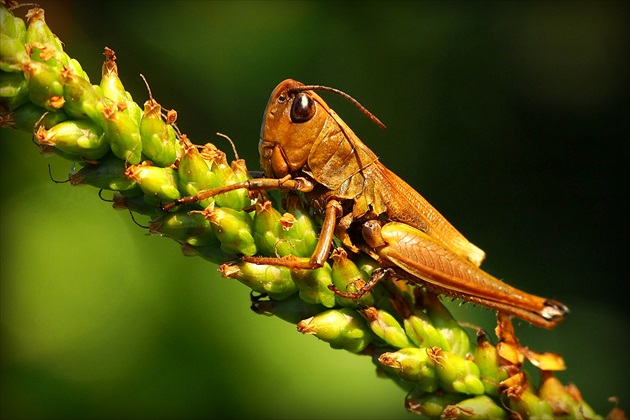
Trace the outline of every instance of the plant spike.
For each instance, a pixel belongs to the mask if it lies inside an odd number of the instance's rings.
[[[81,167],[70,174],[70,183],[114,191],[112,208],[150,216],[149,233],[178,241],[185,256],[198,256],[217,265],[223,277],[237,280],[252,290],[252,309],[259,314],[276,316],[295,325],[300,333],[314,335],[334,348],[371,356],[379,371],[406,390],[405,407],[411,412],[434,418],[601,418],[583,401],[575,385],[563,385],[551,372],[565,368],[560,355],[534,352],[519,345],[508,317],[500,315],[496,333],[498,341],[494,346],[480,329],[476,346],[435,294],[397,279],[386,279],[359,300],[340,298],[329,289],[333,285],[343,291],[354,291],[381,267],[370,255],[338,245],[328,262],[316,270],[301,270],[238,261],[239,255],[308,258],[316,246],[321,224],[299,194],[289,194],[280,200],[278,192],[250,192],[242,188],[209,198],[198,204],[162,211],[163,205],[200,191],[245,181],[253,177],[233,145],[235,160],[229,165],[225,153],[212,144],[197,146],[175,125],[176,111],[164,112],[150,92],[142,110],[120,80],[115,52],[107,47],[99,85],[92,85],[78,60],[67,56],[62,44],[45,22],[43,9],[36,7],[27,12],[28,24],[14,15],[4,0],[0,4],[0,127],[30,132],[43,153],[53,153]],[[527,359],[540,371],[541,383],[537,389],[522,366]],[[614,415],[625,419],[623,411],[615,406]]]

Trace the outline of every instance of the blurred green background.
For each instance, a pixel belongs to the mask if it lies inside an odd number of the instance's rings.
[[[342,99],[323,94],[326,100],[391,169],[410,182],[488,256],[483,268],[522,289],[562,301],[573,310],[565,323],[551,332],[517,321],[517,332],[522,344],[536,350],[562,353],[569,369],[558,374],[563,383],[575,382],[587,402],[603,415],[613,408],[607,397],[617,395],[623,408],[629,409],[629,343],[626,286],[627,213],[628,125],[628,2],[178,2],[42,1],[49,25],[97,83],[105,45],[116,50],[122,81],[140,104],[148,98],[140,73],[146,76],[158,102],[179,112],[179,127],[198,143],[213,142],[229,153],[230,147],[213,133],[229,134],[252,169],[258,169],[257,144],[262,114],[271,90],[286,77],[339,88],[356,97],[389,127],[383,132]],[[57,180],[66,178],[71,165],[59,159],[40,156],[29,135],[2,130],[1,135],[1,417],[6,419],[101,418],[415,418],[403,408],[404,392],[388,380],[377,378],[369,359],[333,349],[278,319],[259,316],[250,311],[247,288],[218,276],[216,267],[198,258],[184,257],[173,241],[146,235],[125,212],[116,212],[91,189],[52,183],[46,165]],[[451,303],[457,318],[493,330],[494,317],[487,309]]]

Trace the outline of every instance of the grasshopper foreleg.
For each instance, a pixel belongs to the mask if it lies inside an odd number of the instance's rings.
[[[327,287],[337,295],[343,298],[347,298],[355,300],[359,299],[368,293],[385,277],[393,275],[394,271],[390,268],[378,268],[373,271],[369,280],[361,287],[355,292],[347,292],[339,290],[335,285],[330,285]]]
[[[281,190],[286,191],[309,192],[314,188],[314,184],[305,178],[300,177],[292,178],[288,175],[281,179],[267,178],[256,178],[216,188],[201,191],[194,195],[180,198],[172,202],[162,206],[162,210],[167,212],[177,206],[191,204],[199,202],[211,197],[238,189],[257,190]]]

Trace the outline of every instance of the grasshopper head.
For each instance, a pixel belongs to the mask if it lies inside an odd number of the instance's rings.
[[[272,93],[266,108],[262,124],[259,146],[261,164],[266,176],[278,178],[297,172],[305,166],[313,144],[318,137],[326,121],[327,114],[320,109],[324,103],[318,95],[311,91],[300,91],[298,87],[305,86],[301,83],[291,79],[287,79],[279,84]]]

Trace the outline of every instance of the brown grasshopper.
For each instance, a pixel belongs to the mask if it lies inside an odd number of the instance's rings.
[[[462,235],[430,204],[415,190],[383,165],[376,156],[314,91],[329,91],[347,98],[380,126],[385,126],[355,100],[337,89],[316,85],[308,85],[289,79],[280,83],[271,94],[264,116],[259,145],[260,161],[265,177],[200,192],[195,196],[185,197],[163,207],[168,210],[178,205],[196,202],[234,189],[295,191],[304,193],[309,205],[322,219],[322,228],[315,251],[310,258],[284,257],[242,257],[250,262],[285,266],[294,269],[313,269],[321,267],[329,257],[334,235],[346,247],[354,252],[363,251],[378,260],[381,266],[363,288],[354,294],[335,290],[340,296],[357,298],[366,293],[382,278],[393,273],[400,278],[421,284],[440,293],[470,301],[519,318],[541,327],[552,328],[563,320],[569,309],[562,303],[528,294],[497,279],[479,268],[485,254]]]

